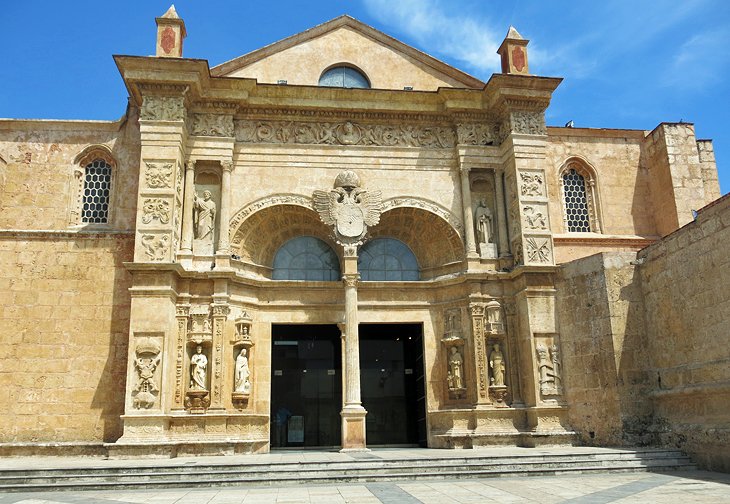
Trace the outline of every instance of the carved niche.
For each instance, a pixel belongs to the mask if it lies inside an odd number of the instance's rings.
[[[235,407],[239,409],[243,409],[249,400],[252,388],[252,348],[254,344],[251,335],[251,327],[252,319],[245,310],[241,314],[235,321],[235,329],[234,338],[232,342],[233,346],[234,367],[232,401]]]
[[[446,309],[443,316],[444,324],[443,336],[441,340],[444,345],[446,356],[446,382],[449,398],[458,400],[466,397],[467,390],[464,363],[464,348],[465,340],[462,325],[462,311],[460,307]]]

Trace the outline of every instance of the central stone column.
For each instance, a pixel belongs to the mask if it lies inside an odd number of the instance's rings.
[[[345,305],[344,328],[344,345],[343,380],[345,388],[343,408],[341,412],[342,424],[341,443],[343,451],[366,450],[366,429],[365,418],[367,413],[361,403],[358,321],[358,302],[357,287],[359,279],[357,263],[357,247],[363,243],[369,227],[377,225],[382,211],[382,199],[380,191],[369,191],[362,188],[359,177],[354,171],[346,170],[337,175],[333,189],[329,191],[316,190],[313,194],[313,206],[324,224],[332,227],[336,242],[343,246],[343,279],[345,291]]]
[[[342,451],[366,450],[366,429],[365,418],[367,413],[361,402],[358,315],[358,304],[357,285],[360,277],[357,271],[357,249],[353,246],[345,247],[343,280],[345,288],[345,360],[344,365],[345,387],[345,401],[341,412],[342,422]]]
[[[474,229],[474,221],[471,197],[471,191],[469,179],[469,167],[461,167],[460,171],[462,198],[465,236],[467,256],[469,258],[478,258],[475,240]]]

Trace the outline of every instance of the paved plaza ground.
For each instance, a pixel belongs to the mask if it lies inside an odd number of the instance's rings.
[[[700,471],[684,471],[670,474],[640,473],[628,474],[601,474],[540,477],[519,477],[417,482],[399,482],[300,486],[290,486],[279,488],[242,488],[106,491],[35,493],[12,493],[0,495],[0,504],[109,503],[201,504],[276,503],[303,503],[324,504],[331,503],[440,504],[463,503],[573,503],[577,504],[630,503],[684,504],[697,503],[730,503],[730,475]]]

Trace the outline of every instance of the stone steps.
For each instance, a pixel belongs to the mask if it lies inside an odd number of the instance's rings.
[[[314,462],[257,462],[254,455],[246,464],[236,463],[193,464],[163,463],[117,465],[113,467],[91,466],[80,468],[12,469],[0,470],[0,492],[11,491],[98,490],[238,486],[277,486],[305,484],[359,483],[380,481],[458,479],[528,475],[550,475],[575,473],[663,471],[696,469],[687,456],[676,450],[634,450],[572,454],[510,455],[492,456],[485,450],[483,455],[466,457],[450,456],[430,458],[365,458],[348,461]]]

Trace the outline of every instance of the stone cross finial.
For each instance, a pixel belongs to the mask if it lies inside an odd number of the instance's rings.
[[[173,4],[167,11],[162,17],[156,18],[157,30],[156,53],[156,57],[174,57],[178,58],[182,57],[182,50],[183,40],[186,36],[186,31],[184,22],[178,15]]]
[[[497,51],[501,58],[502,73],[509,74],[529,75],[528,59],[527,54],[527,47],[529,40],[524,39],[514,27],[510,26],[509,30],[504,40]]]

